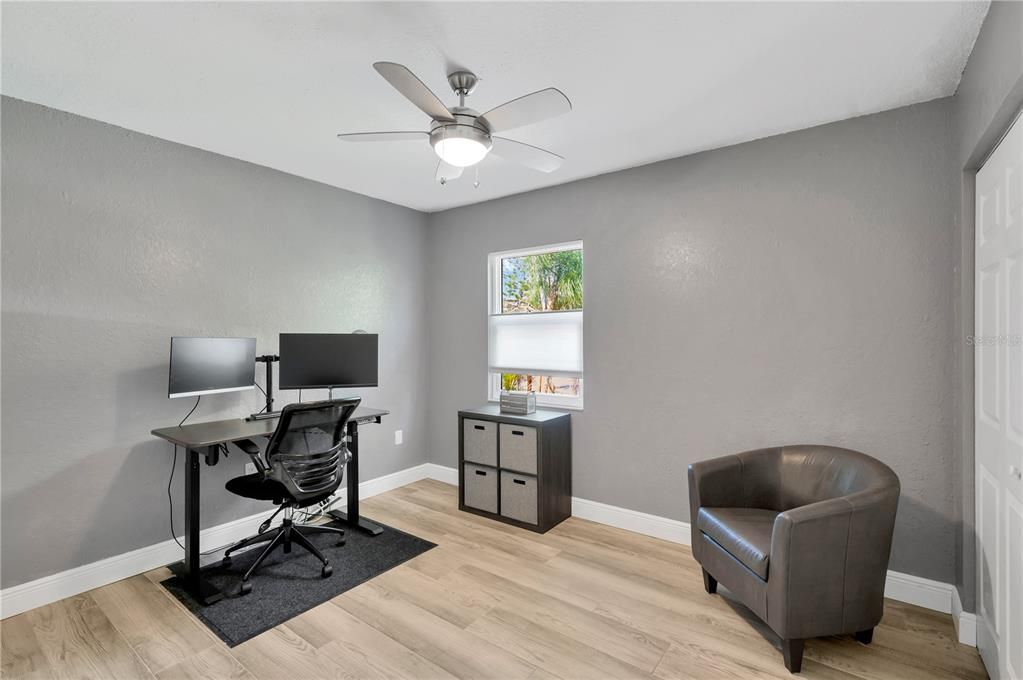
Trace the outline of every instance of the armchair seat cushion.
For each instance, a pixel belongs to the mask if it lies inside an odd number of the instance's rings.
[[[779,513],[773,510],[754,508],[732,507],[700,507],[697,518],[697,528],[719,545],[733,557],[764,581],[768,579],[770,552],[774,521]]]

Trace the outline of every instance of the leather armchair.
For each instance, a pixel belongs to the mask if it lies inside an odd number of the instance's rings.
[[[688,474],[693,555],[702,567],[706,592],[713,594],[719,581],[781,636],[785,665],[793,674],[800,671],[804,641],[808,638],[854,633],[859,641],[869,644],[874,627],[882,618],[884,589],[900,486],[897,476],[888,466],[860,452],[829,446],[800,445],[754,450],[689,465]]]

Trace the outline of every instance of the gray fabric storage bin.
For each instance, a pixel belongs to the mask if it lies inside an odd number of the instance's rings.
[[[537,479],[531,476],[505,471],[501,471],[501,515],[529,524],[536,524],[538,515],[537,494]]]
[[[491,421],[465,419],[463,427],[464,460],[497,467],[497,424]]]
[[[483,467],[469,463],[464,463],[464,504],[469,507],[494,513],[498,512],[498,473],[496,469]]]
[[[533,475],[537,474],[537,428],[504,423],[499,423],[500,452],[500,467]]]

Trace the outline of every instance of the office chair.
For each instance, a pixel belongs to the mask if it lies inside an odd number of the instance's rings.
[[[332,574],[332,567],[320,551],[308,539],[306,535],[328,533],[339,535],[339,545],[344,545],[344,530],[327,526],[296,526],[293,521],[294,509],[314,505],[330,497],[341,484],[345,465],[351,457],[346,446],[346,424],[361,400],[355,397],[286,405],[281,412],[279,422],[267,445],[264,458],[260,458],[260,447],[249,439],[234,443],[251,458],[257,469],[256,473],[234,478],[225,484],[228,491],[247,498],[272,501],[281,507],[261,526],[258,534],[236,543],[225,551],[224,566],[231,564],[231,554],[240,549],[262,543],[269,543],[243,576],[240,591],[243,595],[251,592],[250,578],[276,547],[283,547],[284,553],[290,553],[293,542],[316,556],[322,563],[321,574],[325,579]],[[270,523],[283,510],[283,524],[275,529],[269,529]]]

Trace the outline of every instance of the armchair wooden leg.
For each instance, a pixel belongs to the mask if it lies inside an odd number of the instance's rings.
[[[782,651],[786,668],[792,673],[799,673],[801,669],[801,665],[804,648],[804,639],[786,639],[782,641]]]
[[[704,569],[702,571],[705,589],[707,593],[712,594],[716,593],[717,584],[717,580],[712,576]]]
[[[865,644],[871,644],[874,630],[875,629],[871,628],[866,630],[857,632],[853,635],[858,642]]]

